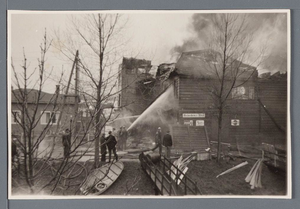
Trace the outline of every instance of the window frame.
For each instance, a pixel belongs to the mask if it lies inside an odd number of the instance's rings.
[[[11,124],[19,124],[20,122],[21,124],[21,114],[22,116],[21,110],[12,110],[12,114],[11,112],[12,116],[11,114],[12,118]],[[14,122],[16,121],[14,120],[18,118],[14,116],[14,113],[18,113],[19,115],[19,119],[20,119],[19,123],[18,122]]]
[[[231,95],[231,99],[234,100],[245,101],[250,100],[254,100],[255,98],[255,87],[253,86],[240,86],[238,87],[237,87],[233,89],[232,88]],[[244,94],[237,94],[239,88],[244,88],[245,92]],[[251,90],[251,95],[250,93]]]
[[[59,111],[51,111],[47,110],[45,111],[41,111],[42,116],[41,116],[40,120],[40,124],[43,125],[47,125],[49,121],[47,121],[47,120],[46,114],[48,113],[52,114],[51,113],[53,114],[54,112],[56,122],[54,123],[52,122],[53,118],[52,120],[50,115],[50,118],[51,120],[49,124],[52,125],[57,125],[58,120],[60,113]],[[45,120],[47,122],[44,122],[43,117],[46,117]]]

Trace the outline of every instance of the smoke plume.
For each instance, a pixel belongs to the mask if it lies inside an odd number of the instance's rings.
[[[260,54],[262,46],[266,46],[262,63],[258,66],[259,70],[273,72],[279,71],[286,72],[287,68],[287,14],[281,13],[251,13],[249,14],[238,14],[237,17],[238,17],[237,21],[241,21],[242,17],[245,16],[246,20],[245,24],[246,28],[243,32],[245,37],[250,34],[254,35],[251,44],[250,59],[255,57]],[[205,49],[209,49],[209,44],[213,35],[214,29],[217,25],[216,22],[223,14],[200,14],[198,13],[193,15],[190,23],[187,29],[192,32],[192,36],[185,39],[182,44],[176,46],[171,49],[171,54],[179,57],[182,52]],[[249,63],[251,63],[251,59]]]

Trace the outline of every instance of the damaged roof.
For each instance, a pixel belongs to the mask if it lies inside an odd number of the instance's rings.
[[[149,72],[152,66],[151,63],[151,62],[152,61],[143,59],[129,58],[123,57],[123,59],[122,64],[124,69],[130,69],[141,68],[145,68],[147,73],[148,72]]]
[[[190,76],[201,78],[212,78],[216,76],[216,69],[222,69],[222,58],[221,54],[213,50],[196,50],[198,51],[183,52],[176,64],[176,72],[181,75],[185,75]],[[234,70],[238,67],[239,70],[238,79],[247,79],[250,77],[257,79],[258,73],[255,67],[248,65],[243,63],[238,60],[233,60],[228,67],[230,67]],[[232,71],[228,70],[227,73],[229,77],[232,73]]]
[[[285,73],[280,73],[282,72],[278,71],[273,74],[270,73],[272,72],[267,72],[260,75],[259,76],[259,80],[262,81],[268,80],[277,81],[286,81],[287,79],[287,75],[286,71]]]
[[[164,63],[159,65],[156,73],[156,78],[159,80],[165,80],[169,78],[171,74],[175,71],[176,63],[170,63],[172,64]]]

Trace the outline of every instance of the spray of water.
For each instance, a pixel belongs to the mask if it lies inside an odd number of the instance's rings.
[[[164,112],[177,108],[177,103],[176,99],[174,95],[174,88],[175,87],[171,86],[154,101],[131,125],[128,129],[129,130],[139,125],[146,124],[151,126],[152,125],[157,125],[157,122],[167,122],[171,119],[169,119],[164,116]]]

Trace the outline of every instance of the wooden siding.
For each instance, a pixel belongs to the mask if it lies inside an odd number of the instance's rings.
[[[192,151],[205,152],[205,151],[209,146],[205,133],[205,131],[204,127],[197,127],[181,126],[177,125],[172,127],[173,141],[173,148],[177,150],[188,151]]]
[[[207,129],[208,135],[211,140],[217,140],[218,120],[216,111],[211,94],[212,86],[212,80],[183,78],[179,78],[178,85],[179,105],[178,116],[178,120],[181,125],[183,125],[185,120],[193,120],[193,127],[188,128],[196,128],[195,125],[196,120],[204,120],[204,124]],[[231,94],[226,102],[226,107],[224,110],[223,121],[222,125],[223,127],[221,135],[223,142],[236,143],[237,140],[250,143],[257,141],[257,137],[259,134],[259,104],[257,100],[257,90],[255,81],[250,81],[243,85],[246,88],[253,87],[255,90],[254,98],[250,99],[232,99]],[[183,113],[204,113],[206,117],[200,118],[183,118]],[[239,126],[231,126],[231,119],[237,119],[241,122]],[[173,133],[179,135],[174,138],[183,140],[185,134],[181,134],[177,131]],[[191,135],[189,140],[188,138],[189,144],[198,137],[200,137]],[[194,145],[190,145],[192,149]],[[188,145],[185,146],[187,149]]]
[[[274,118],[277,123],[282,127],[286,129],[287,123],[287,81],[263,81],[259,82],[259,97],[261,101],[265,107],[271,114]],[[261,132],[264,133],[268,134],[276,132],[276,133],[280,133],[280,131],[263,108],[261,108]]]
[[[205,110],[210,106],[212,105],[212,102],[208,86],[207,88],[208,83],[209,82],[205,80],[193,79],[180,79],[179,82],[179,105],[181,109],[196,110]]]

